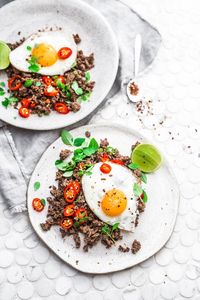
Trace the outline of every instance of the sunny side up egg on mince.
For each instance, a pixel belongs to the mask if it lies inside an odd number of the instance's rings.
[[[9,44],[10,48],[4,43],[9,50],[7,54],[9,58],[7,67],[5,69],[8,76],[8,89],[9,95],[0,103],[7,108],[10,106],[18,110],[19,115],[24,118],[28,118],[29,116],[34,114],[40,117],[47,115],[54,111],[60,114],[65,115],[72,112],[75,113],[81,109],[81,105],[89,100],[95,84],[95,82],[91,80],[90,71],[94,66],[94,57],[93,53],[86,55],[83,52],[77,45],[82,42],[78,34],[71,35],[64,28],[59,30],[39,31],[25,39],[15,43]],[[1,86],[1,92],[3,96],[6,92]],[[6,83],[3,84],[6,88]]]
[[[94,165],[91,175],[83,175],[82,180],[82,187],[85,197],[87,203],[90,208],[97,217],[104,222],[110,225],[114,225],[115,223],[119,223],[119,228],[124,230],[133,232],[135,228],[135,222],[137,213],[137,209],[136,198],[133,192],[133,184],[136,183],[136,179],[128,168],[108,161],[105,165],[100,162]],[[105,169],[101,169],[106,167],[104,166],[108,167],[107,174]]]
[[[77,51],[77,46],[74,41],[72,36],[68,35],[65,31],[51,31],[47,32],[39,32],[33,35],[26,39],[24,43],[19,46],[10,53],[10,61],[13,66],[17,69],[21,71],[26,72],[34,71],[39,74],[46,75],[63,75],[66,71],[70,70],[73,63],[76,59]],[[27,49],[31,51],[27,53]],[[31,61],[32,63],[32,69],[31,66]]]

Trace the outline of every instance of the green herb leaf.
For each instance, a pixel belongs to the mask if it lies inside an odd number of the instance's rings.
[[[86,82],[90,81],[91,75],[90,77],[90,72],[88,70],[85,74],[85,78]]]
[[[117,149],[110,146],[109,145],[106,149],[106,152],[111,155],[115,155],[118,150]]]
[[[71,67],[72,69],[76,67],[77,63],[76,65],[76,61],[72,63]]]
[[[86,138],[76,138],[74,141],[74,146],[78,147],[82,145],[84,143],[85,139]]]
[[[89,175],[91,175],[93,173],[91,172],[94,166],[95,165],[90,165],[92,164],[88,165],[87,164],[86,169],[82,170],[79,170],[78,174],[80,175],[78,176],[83,176],[84,174]]]
[[[75,92],[77,95],[82,95],[83,93],[83,92],[82,88],[79,87],[77,81],[73,81],[72,85],[71,86],[71,87]]]
[[[0,82],[0,86],[3,87],[5,87],[5,83],[4,82]]]
[[[142,172],[141,175],[141,179],[146,185],[147,182],[147,178],[146,174]]]
[[[45,206],[46,205],[46,201],[43,197],[41,200],[41,203]]]
[[[101,228],[101,232],[105,234],[110,234],[110,230],[108,225],[106,224]]]
[[[74,92],[78,95],[82,95],[83,93],[83,92],[82,88],[79,88]]]
[[[148,197],[146,192],[147,191],[143,190],[143,195],[144,195],[142,200],[145,204],[148,200]]]
[[[120,223],[118,222],[119,223],[115,223],[112,227],[112,231],[116,230],[117,229],[118,229]]]
[[[72,95],[70,91],[66,91],[66,96],[68,99],[69,100],[70,100]]]
[[[67,163],[67,162],[60,160],[56,160],[55,162],[55,166],[58,167],[56,168],[62,171],[72,171],[75,167],[76,166],[75,162],[71,161]]]
[[[132,163],[128,165],[128,169],[129,168],[133,170],[140,168],[139,167],[136,163]]]
[[[40,182],[38,181],[37,180],[34,184],[34,191],[38,190],[40,187]]]
[[[25,48],[29,51],[31,51],[33,49],[29,46],[28,46]]]
[[[97,141],[93,138],[90,140],[89,146],[87,147],[92,148],[96,151],[98,150],[99,146]]]
[[[70,132],[64,129],[61,131],[61,138],[64,144],[73,146],[73,137],[70,133]]]
[[[65,174],[64,172],[62,176],[67,178],[72,176],[73,174],[73,170],[69,171],[66,171]]]
[[[24,83],[25,88],[26,87],[30,87],[33,83],[33,80],[29,79],[27,79]]]
[[[3,90],[0,90],[0,96],[3,96],[5,93]]]
[[[89,97],[90,99],[91,93],[92,92],[87,92],[89,93],[86,93],[80,96],[80,98],[79,96],[77,100],[80,102],[83,101],[88,101]]]
[[[5,105],[6,109],[9,105],[18,101],[18,99],[14,97],[8,97],[10,98],[5,98],[4,101],[1,102],[4,107]]]
[[[41,86],[41,82],[39,81],[37,82],[35,82],[35,86]]]
[[[140,186],[136,183],[134,183],[133,190],[136,197],[140,197],[143,192],[143,189],[140,187],[142,186]]]
[[[29,61],[28,59],[28,62],[30,65],[28,68],[29,71],[34,72],[38,72],[40,69],[40,67],[38,63],[37,64],[37,60],[33,55]]]
[[[60,89],[65,89],[65,85],[62,81],[58,79],[56,82],[57,87]]]

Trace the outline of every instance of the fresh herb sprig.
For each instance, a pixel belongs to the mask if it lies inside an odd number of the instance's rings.
[[[136,170],[137,169],[141,171],[141,177],[140,177],[142,181],[146,184],[147,182],[147,177],[145,173],[140,170],[138,165],[136,163],[132,163],[128,165],[128,168],[132,170]]]
[[[7,108],[8,106],[14,103],[18,102],[18,99],[12,96],[10,97],[5,97],[5,99],[1,102],[3,106]]]
[[[31,56],[30,60],[28,60],[29,65],[28,70],[32,72],[36,72],[36,73],[40,70],[40,66],[37,62],[37,59],[33,56]]]
[[[114,244],[115,242],[115,241],[113,237],[113,232],[117,229],[118,229],[120,223],[116,223],[111,227],[107,224],[106,224],[101,228],[101,232],[106,235],[110,237],[109,238],[113,241]]]
[[[133,190],[135,196],[145,203],[147,202],[148,198],[146,191],[144,189],[143,190],[141,186],[136,183],[134,183]]]

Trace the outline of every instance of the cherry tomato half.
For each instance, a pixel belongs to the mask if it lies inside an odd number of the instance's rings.
[[[34,210],[38,211],[36,212],[41,212],[44,208],[44,206],[42,202],[41,203],[41,199],[37,198],[34,198],[32,202],[32,206]]]
[[[64,197],[67,202],[72,203],[75,199],[77,194],[74,186],[72,183],[70,183],[65,187],[64,192]]]
[[[110,173],[111,169],[112,169],[110,165],[106,163],[103,163],[100,168],[100,171],[105,174],[106,174]]]
[[[67,205],[64,209],[64,213],[63,211],[64,216],[69,217],[67,216],[72,216],[74,214],[75,210],[75,208],[73,204],[69,205]]]
[[[65,47],[61,48],[58,52],[58,57],[61,59],[66,59],[70,57],[72,53],[72,50],[71,49],[67,47]]]
[[[123,165],[124,165],[124,162],[118,159],[115,159],[111,160],[111,162],[116,164]]]
[[[82,207],[80,208],[77,210],[76,209],[75,216],[80,220],[88,216],[88,213],[86,209]]]
[[[104,162],[109,161],[109,157],[108,154],[104,153],[102,157],[101,156],[101,161]]]
[[[61,114],[65,114],[69,113],[70,110],[69,109],[66,105],[66,104],[59,102],[57,102],[54,106],[54,108],[57,112]]]
[[[30,110],[29,109],[25,107],[23,107],[19,108],[19,112],[18,110],[20,116],[24,118],[28,118],[30,115]]]
[[[67,219],[63,219],[60,224],[61,227],[65,230],[67,230],[71,228],[73,224],[73,220],[69,218],[65,218]]]
[[[21,103],[22,107],[29,108],[31,101],[31,99],[29,98],[25,98],[21,100]]]
[[[52,86],[56,86],[55,82],[48,76],[44,76],[43,75],[42,80],[47,86],[52,85]]]
[[[22,86],[22,82],[19,80],[21,80],[21,76],[17,75],[14,76],[8,80],[8,84],[9,90],[14,91],[20,90],[18,89]]]

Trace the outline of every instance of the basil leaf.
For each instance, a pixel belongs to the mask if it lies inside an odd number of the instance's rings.
[[[60,89],[64,89],[65,88],[65,84],[63,83],[62,82],[62,81],[58,79],[56,82],[56,86]]]
[[[40,182],[36,181],[34,184],[34,191],[38,190],[40,187]]]
[[[101,228],[101,232],[105,234],[109,234],[110,233],[109,226],[106,224]]]
[[[2,96],[6,93],[2,90],[2,92],[0,89],[0,96]]]
[[[78,95],[82,95],[83,93],[83,92],[82,88],[77,88],[79,89],[76,89],[75,93]]]
[[[86,93],[82,95],[79,97],[78,97],[77,101],[78,99],[81,103],[81,101],[86,101],[90,98],[91,94],[91,92],[87,92],[89,93]]]
[[[61,131],[61,138],[64,144],[73,146],[73,137],[70,133],[70,132],[64,129]]]
[[[141,176],[141,180],[146,184],[147,182],[147,178],[146,174],[142,172]]]
[[[6,108],[11,104],[18,101],[18,99],[14,97],[8,97],[10,98],[5,98],[3,102],[2,100],[2,105],[6,107]]]
[[[64,171],[72,171],[75,167],[76,164],[72,161],[71,161],[68,163],[64,161],[60,160],[56,160],[55,163],[55,165],[59,170]]]
[[[96,150],[92,148],[91,148],[87,147],[89,148],[85,148],[84,147],[83,152],[86,156],[90,156],[96,152]]]
[[[5,87],[5,83],[4,82],[0,82],[0,86],[3,87]]]
[[[88,70],[85,74],[85,79],[87,83],[90,79],[91,78],[90,73]]]
[[[41,200],[41,203],[45,206],[46,205],[46,201],[43,197]]]
[[[136,163],[132,163],[128,165],[128,169],[129,168],[133,170],[140,168],[139,167]]]
[[[33,49],[29,46],[28,46],[25,48],[29,51],[31,51]]]
[[[66,171],[65,174],[64,172],[62,176],[67,178],[72,176],[73,174],[73,170],[69,171]]]
[[[7,108],[9,104],[9,102],[8,98],[5,98],[5,100],[1,102],[3,106]]]
[[[112,231],[116,230],[117,229],[118,229],[120,223],[118,222],[119,223],[115,223],[112,227]]]
[[[136,183],[135,182],[133,188],[134,194],[136,197],[140,197],[143,192],[143,189]]]
[[[27,79],[24,83],[25,88],[26,87],[30,87],[33,83],[33,80],[29,79]]]
[[[142,200],[145,204],[148,200],[148,197],[146,191],[143,190],[143,194],[144,196]]]
[[[93,137],[90,141],[89,146],[87,147],[92,148],[96,151],[99,147],[98,143],[97,142]]]
[[[29,66],[28,69],[29,71],[34,72],[38,72],[40,69],[39,65],[35,64],[33,64]]]
[[[74,141],[74,146],[78,147],[82,145],[84,143],[85,139],[86,138],[76,138]]]

